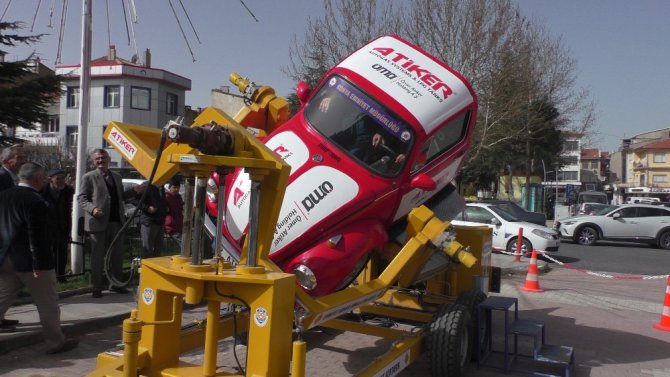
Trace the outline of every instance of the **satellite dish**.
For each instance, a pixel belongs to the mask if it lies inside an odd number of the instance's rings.
[[[131,58],[131,62],[134,63],[138,63],[139,58],[137,54],[133,54],[133,56]]]

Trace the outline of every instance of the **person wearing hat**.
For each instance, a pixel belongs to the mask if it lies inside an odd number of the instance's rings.
[[[66,177],[65,172],[61,169],[57,168],[49,170],[48,175],[48,181],[41,193],[48,204],[49,212],[49,221],[52,237],[50,243],[50,247],[55,262],[57,278],[59,282],[65,282],[66,265],[68,260],[69,245],[71,238],[71,219],[73,207],[74,188],[66,183]]]

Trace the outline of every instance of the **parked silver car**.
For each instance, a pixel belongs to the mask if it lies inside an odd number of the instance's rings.
[[[561,219],[553,225],[559,232],[562,238],[566,238],[583,245],[593,245],[600,240],[643,242],[658,246],[664,249],[670,249],[670,208],[659,206],[639,204],[631,205],[609,206],[596,211],[593,215],[578,216]]]

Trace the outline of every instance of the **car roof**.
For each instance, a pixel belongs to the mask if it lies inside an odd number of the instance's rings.
[[[635,203],[633,204],[622,204],[618,205],[618,208],[635,207],[640,207],[653,208],[664,207],[657,204],[655,205],[651,204]]]

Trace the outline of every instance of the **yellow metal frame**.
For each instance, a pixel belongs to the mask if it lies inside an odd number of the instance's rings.
[[[205,177],[215,170],[244,167],[253,181],[261,182],[259,207],[263,209],[263,218],[258,227],[258,268],[248,269],[243,267],[223,269],[209,264],[193,265],[190,259],[178,256],[147,259],[142,261],[138,308],[124,323],[124,352],[120,354],[103,353],[98,356],[98,369],[88,376],[134,376],[138,373],[147,376],[236,376],[216,370],[217,341],[233,334],[232,319],[219,319],[221,303],[226,302],[248,307],[248,319],[238,316],[249,333],[246,376],[287,376],[290,370],[293,376],[304,376],[306,344],[299,340],[292,342],[292,328],[294,321],[306,330],[318,325],[395,339],[392,349],[361,372],[360,376],[372,376],[396,364],[411,363],[421,354],[424,331],[407,332],[342,321],[338,317],[355,309],[397,318],[430,323],[433,309],[399,289],[410,285],[433,252],[443,253],[461,266],[476,267],[481,254],[475,257],[459,242],[455,240],[440,246],[440,238],[451,226],[435,217],[429,209],[423,206],[413,209],[408,216],[407,239],[404,245],[396,250],[383,271],[371,264],[355,285],[323,297],[315,298],[296,288],[294,275],[282,272],[269,258],[269,252],[289,175],[290,167],[233,118],[216,108],[207,108],[196,118],[192,127],[199,127],[212,122],[227,128],[234,140],[234,152],[229,156],[205,155],[187,145],[168,143],[161,156],[153,183],[163,183],[179,171],[190,177]],[[144,127],[112,121],[103,136],[142,174],[148,177],[156,160],[161,131]],[[198,304],[204,299],[208,302],[206,326],[182,334],[181,323],[183,303]],[[457,272],[439,275],[427,284],[437,291],[434,305],[445,302],[449,290],[444,287],[446,277],[460,276],[448,285],[470,286],[481,269],[469,274],[460,274],[466,269],[459,267]],[[204,344],[204,361],[202,367],[179,362],[179,354],[200,344]],[[258,97],[266,107],[270,105],[274,92],[266,92]],[[248,245],[244,245],[241,263],[246,261]],[[279,111],[269,115],[280,120]],[[477,230],[480,238],[487,237],[482,230]],[[239,112],[237,118],[246,116]]]

